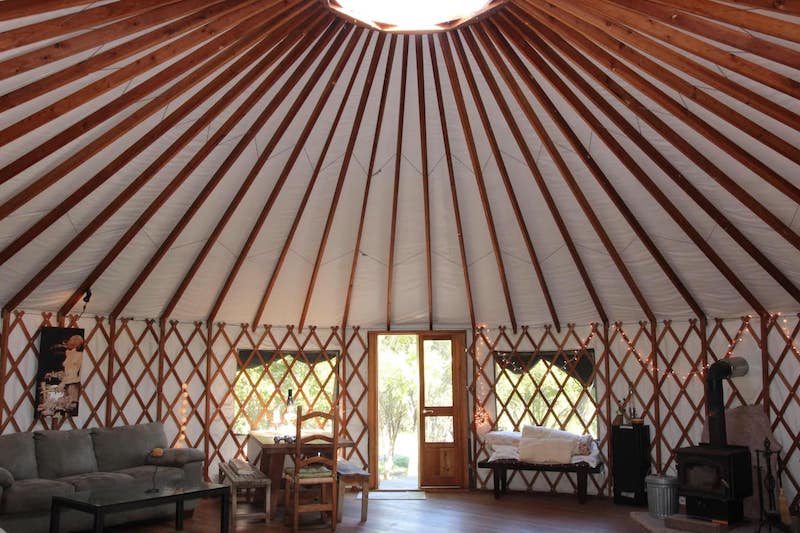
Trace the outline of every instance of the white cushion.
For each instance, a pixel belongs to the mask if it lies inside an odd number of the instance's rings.
[[[572,455],[573,443],[573,439],[567,438],[529,438],[523,437],[520,442],[519,449],[519,460],[524,462],[535,463],[558,463],[560,464],[569,463]]]

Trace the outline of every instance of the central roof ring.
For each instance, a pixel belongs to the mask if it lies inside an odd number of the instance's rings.
[[[505,3],[506,0],[346,0],[322,0],[323,4],[340,16],[354,23],[389,33],[430,33],[450,30],[471,21]]]

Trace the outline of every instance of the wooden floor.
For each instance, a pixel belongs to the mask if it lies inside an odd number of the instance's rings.
[[[590,497],[585,505],[579,505],[573,495],[523,494],[510,492],[497,502],[490,491],[474,492],[436,493],[427,492],[427,500],[369,500],[368,522],[359,524],[361,502],[351,493],[346,494],[343,521],[335,528],[338,533],[359,532],[423,532],[427,533],[502,532],[514,533],[531,532],[582,532],[637,533],[643,531],[630,517],[630,511],[646,509],[615,505],[610,499]],[[184,530],[190,533],[215,533],[219,531],[219,512],[218,499],[201,501],[193,517],[185,522]],[[238,521],[236,531],[240,533],[265,533],[287,531],[280,516],[270,524]],[[163,533],[175,531],[173,522],[113,528],[107,531],[122,532]],[[329,526],[316,525],[317,531],[330,531]]]

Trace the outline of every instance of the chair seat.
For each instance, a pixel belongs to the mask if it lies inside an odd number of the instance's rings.
[[[297,476],[297,477],[302,479],[307,478],[325,478],[332,477],[332,471],[324,466],[309,466],[301,468]],[[294,478],[295,476],[295,467],[287,467],[284,472],[284,476]]]

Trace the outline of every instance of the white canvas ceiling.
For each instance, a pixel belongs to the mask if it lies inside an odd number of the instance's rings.
[[[733,2],[670,0],[549,3],[544,0],[509,0],[455,30],[431,35],[390,35],[345,21],[317,1],[180,0],[96,2],[4,0],[0,5],[0,296],[3,307],[79,311],[86,287],[94,293],[87,312],[104,315],[277,324],[359,325],[369,327],[508,325],[744,315],[753,312],[798,311],[800,294],[800,8],[798,2]]]

